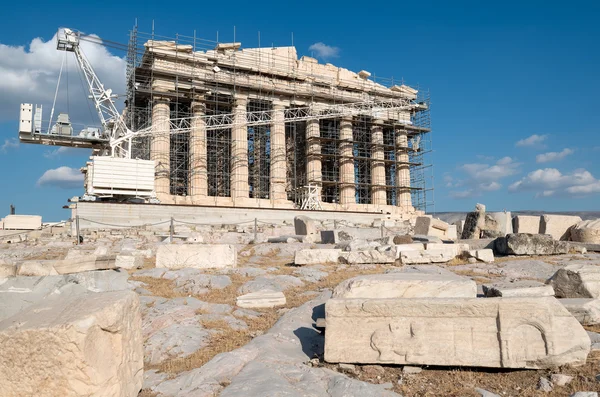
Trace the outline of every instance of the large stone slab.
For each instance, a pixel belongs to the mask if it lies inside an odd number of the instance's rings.
[[[236,301],[236,305],[243,308],[271,308],[277,306],[281,306],[286,304],[286,300],[285,296],[282,292],[278,291],[264,290],[259,291],[247,294],[237,297]]]
[[[105,255],[101,256],[91,255],[84,258],[83,257],[58,260],[26,260],[17,262],[17,275],[26,276],[42,276],[62,274],[68,274],[99,270],[103,270],[116,269],[116,255]]]
[[[554,298],[415,298],[411,299],[330,299],[326,305],[325,360],[329,362],[387,364],[462,366],[517,368],[547,368],[566,364],[581,365],[585,363],[590,350],[590,339],[584,329],[570,313]]]
[[[156,258],[156,268],[180,269],[185,268],[227,268],[236,267],[237,263],[237,251],[234,245],[220,244],[189,244],[183,245],[165,244],[158,247]]]
[[[333,298],[422,298],[431,297],[448,298],[453,297],[473,298],[477,296],[477,285],[473,280],[455,275],[397,272],[392,273],[360,276],[346,280],[337,286],[333,292]]]
[[[578,242],[596,244],[600,244],[600,218],[595,220],[589,220],[580,222],[574,226],[571,230],[571,240]]]
[[[540,231],[540,216],[516,215],[513,219],[513,229],[514,233],[519,233],[538,234]]]
[[[390,249],[386,251],[381,251],[371,249],[373,250],[358,251],[344,252],[339,255],[339,262],[353,265],[362,264],[393,264],[396,259],[396,254],[395,250]]]
[[[541,216],[540,223],[540,234],[549,234],[556,240],[568,240],[570,236],[570,228],[582,221],[582,220],[579,216],[557,215],[550,215],[546,214]]]
[[[40,229],[42,225],[42,216],[36,215],[8,215],[3,219],[4,229],[25,230],[33,230]]]
[[[448,262],[456,257],[456,247],[453,247],[453,244],[449,244],[442,247],[437,247],[425,250],[426,251],[403,251],[399,252],[399,259],[402,264],[419,264],[442,263]]]
[[[143,360],[141,325],[138,295],[130,291],[119,292],[62,294],[33,305],[14,316],[0,322],[0,378],[2,382],[0,396],[68,396],[127,397],[136,396],[142,386]]]
[[[314,220],[306,216],[296,216],[294,219],[295,235],[314,235],[318,234]]]
[[[462,230],[461,239],[479,239],[481,236],[481,231],[485,226],[485,206],[477,203],[476,207],[476,211],[467,213],[464,225]]]
[[[600,324],[600,299],[572,298],[574,299],[560,299],[559,302],[583,325],[595,325]]]
[[[511,233],[513,233],[511,212],[487,212],[485,215],[484,227],[482,231],[482,237],[486,238],[490,238],[501,237]]]
[[[448,233],[449,224],[439,219],[434,218],[430,216],[421,216],[416,218],[414,232],[414,234],[421,235],[427,235],[436,236],[442,238],[446,238]]]
[[[329,263],[338,263],[339,256],[342,251],[339,249],[304,249],[302,250],[296,251],[295,256],[294,263],[297,265],[311,265]]]
[[[552,287],[543,283],[531,280],[519,280],[521,281],[509,282],[499,282],[491,284],[483,284],[483,291],[486,297],[531,297],[554,296],[554,291]]]
[[[583,264],[572,264],[558,270],[547,282],[554,288],[556,296],[560,298],[600,298],[600,266]]]
[[[563,241],[556,241],[550,235],[518,233],[519,234],[509,234],[505,237],[500,237],[496,239],[495,246],[496,251],[505,255],[551,255],[564,254],[568,253],[568,243]]]

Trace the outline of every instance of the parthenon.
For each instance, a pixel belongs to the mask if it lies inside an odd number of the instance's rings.
[[[128,62],[127,124],[134,130],[149,129],[152,133],[136,137],[131,145],[132,158],[155,160],[155,186],[157,198],[164,204],[207,205],[259,208],[303,208],[342,211],[376,212],[407,216],[425,208],[424,155],[427,151],[426,138],[429,132],[429,98],[412,87],[390,80],[380,82],[364,69],[356,73],[307,56],[298,57],[296,47],[241,48],[241,43],[220,43],[162,40],[152,36],[145,37],[134,32]]]

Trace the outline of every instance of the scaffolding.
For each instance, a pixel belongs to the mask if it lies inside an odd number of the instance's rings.
[[[167,100],[169,108],[169,194],[182,197],[197,195],[193,181],[199,172],[206,181],[206,196],[211,197],[232,197],[240,184],[247,185],[248,197],[254,199],[271,199],[273,188],[276,143],[272,129],[277,113],[274,103],[284,97],[284,140],[285,198],[299,207],[307,200],[309,189],[313,203],[315,192],[319,192],[321,202],[341,205],[341,190],[350,188],[354,195],[351,199],[355,204],[374,204],[374,183],[385,192],[385,205],[399,206],[401,193],[409,190],[412,206],[426,212],[433,204],[433,169],[427,158],[431,150],[429,92],[418,90],[413,98],[412,91],[402,82],[362,75],[346,87],[339,83],[342,73],[353,73],[339,68],[335,79],[321,71],[330,66],[320,64],[310,58],[302,58],[304,70],[298,67],[295,47],[260,48],[241,50],[239,43],[224,43],[181,35],[171,38],[152,33],[143,33],[135,26],[130,33],[127,55],[127,86],[125,119],[129,129],[134,132],[127,149],[131,158],[150,159],[153,141],[158,133],[152,128],[153,104],[158,100]],[[353,165],[352,181],[342,174],[340,167],[343,147],[350,147]],[[194,165],[194,147],[201,144],[206,147],[206,166],[198,171]],[[352,122],[351,138],[340,136],[340,126],[342,118]],[[373,127],[381,121],[382,142],[374,140]],[[399,176],[405,166],[410,170],[410,181],[401,182]],[[374,166],[382,166],[382,181],[374,181]],[[231,176],[241,164],[248,172],[237,179]],[[309,123],[318,121],[318,134],[310,133]],[[407,146],[399,147],[398,134],[407,136]],[[404,119],[387,119],[388,114],[406,114]],[[204,135],[196,136],[195,127],[200,121]],[[319,159],[320,168],[310,169],[309,162]],[[244,95],[243,103],[236,98]],[[194,102],[203,104],[195,109]]]

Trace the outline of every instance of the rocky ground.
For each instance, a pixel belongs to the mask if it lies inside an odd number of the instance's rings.
[[[96,234],[77,247],[66,237],[51,237],[0,245],[0,262],[10,263],[27,259],[62,259],[79,251],[83,254],[98,251],[144,257],[137,269],[99,270],[58,277],[61,283],[75,283],[97,291],[129,289],[138,293],[141,303],[145,369],[142,396],[351,396],[567,396],[578,391],[600,391],[600,334],[600,326],[585,327],[592,333],[593,350],[584,366],[555,368],[551,370],[507,370],[474,368],[414,367],[371,365],[344,365],[330,364],[323,361],[324,329],[316,326],[316,319],[324,317],[324,302],[330,297],[332,289],[341,282],[354,276],[378,273],[422,271],[424,265],[352,265],[327,263],[316,265],[298,266],[294,264],[295,251],[307,248],[332,248],[333,245],[294,242],[276,243],[249,243],[253,236],[235,231],[211,234],[206,240],[215,243],[234,243],[238,253],[237,267],[218,269],[188,269],[172,270],[155,267],[157,247],[164,243],[153,234],[125,233],[121,231]],[[483,284],[501,281],[533,280],[544,282],[560,268],[570,264],[583,262],[600,266],[600,254],[588,253],[538,257],[498,257],[495,263],[471,263],[459,259],[440,265],[441,269],[476,280],[481,294]],[[246,309],[236,306],[236,297],[265,289],[284,292],[287,304],[272,308]],[[34,277],[0,278],[0,291],[22,287],[34,290],[43,284],[42,276],[26,282],[20,280]]]

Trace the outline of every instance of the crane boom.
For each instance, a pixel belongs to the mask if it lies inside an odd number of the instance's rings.
[[[114,96],[111,89],[105,89],[103,84],[100,81],[93,68],[81,50],[80,45],[80,33],[67,28],[58,31],[57,38],[57,50],[73,52],[88,84],[88,88],[101,122],[105,130],[109,134],[111,141],[127,133],[127,128],[123,120],[114,103]]]

